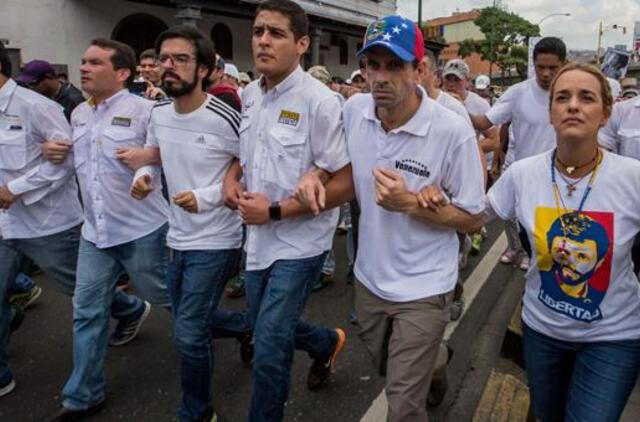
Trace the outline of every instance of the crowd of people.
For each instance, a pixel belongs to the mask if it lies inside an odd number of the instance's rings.
[[[114,40],[94,39],[82,56],[80,85],[87,98],[43,60],[29,61],[14,80],[8,55],[0,43],[0,359],[0,397],[10,394],[17,385],[6,354],[10,334],[18,327],[23,312],[43,291],[29,277],[27,261],[41,270],[60,292],[73,297],[73,369],[62,391],[62,404],[47,421],[77,421],[98,413],[105,406],[105,361],[109,347],[124,346],[136,337],[153,305],[171,312],[180,366],[181,396],[176,414],[180,421],[216,421],[212,383],[213,338],[238,339],[243,363],[252,366],[252,392],[247,421],[283,421],[295,348],[306,351],[311,359],[306,385],[312,391],[324,388],[347,341],[345,330],[315,325],[301,319],[310,292],[322,287],[332,270],[332,241],[337,227],[349,230],[348,253],[355,292],[354,322],[379,374],[384,377],[389,422],[427,421],[427,404],[438,405],[446,390],[446,365],[451,353],[443,340],[446,324],[462,315],[464,287],[458,275],[469,251],[480,250],[484,225],[496,218],[505,220],[509,244],[500,261],[527,270],[522,318],[524,355],[534,417],[541,421],[614,421],[619,419],[640,371],[640,287],[636,273],[640,225],[640,141],[640,99],[612,96],[612,84],[595,66],[568,62],[565,44],[557,37],[542,38],[533,49],[535,77],[514,85],[494,99],[487,75],[473,76],[463,59],[450,60],[441,70],[433,53],[425,49],[421,31],[412,21],[397,15],[383,17],[368,25],[358,57],[361,66],[345,82],[318,65],[305,72],[299,63],[310,45],[308,17],[300,6],[291,0],[266,0],[258,5],[252,28],[252,52],[257,79],[216,55],[211,41],[192,26],[169,27],[138,60],[130,47]],[[237,313],[217,307],[225,290],[233,297],[246,296],[247,310]],[[136,294],[118,286],[126,275]],[[113,333],[108,332],[110,318],[118,322]]]

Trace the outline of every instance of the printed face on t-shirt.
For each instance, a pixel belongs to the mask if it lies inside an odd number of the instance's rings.
[[[613,214],[589,212],[581,213],[571,212],[558,215],[558,209],[539,207],[536,210],[536,253],[541,280],[541,284],[538,299],[548,307],[557,312],[574,319],[589,322],[601,319],[603,316],[599,306],[607,292],[610,280],[613,239]]]

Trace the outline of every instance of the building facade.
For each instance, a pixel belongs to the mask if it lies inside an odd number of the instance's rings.
[[[460,44],[464,39],[482,40],[485,38],[483,34],[474,22],[480,15],[480,11],[474,10],[467,12],[454,12],[451,16],[432,19],[425,22],[424,27],[425,39],[438,39],[441,37],[445,39],[448,46],[443,49],[439,57],[439,65],[443,65],[449,60],[459,57]],[[469,65],[472,77],[482,74],[488,75],[490,70],[490,63],[481,59],[480,54],[474,53],[463,59]],[[491,70],[494,76],[500,75],[500,68],[494,64]]]
[[[153,47],[155,37],[166,28],[181,23],[192,24],[211,37],[220,55],[237,65],[241,71],[252,70],[251,45],[251,26],[256,7],[260,0],[0,0],[0,14],[2,21],[0,28],[0,38],[18,60],[24,63],[33,59],[44,59],[66,70],[72,82],[78,83],[80,58],[91,39],[101,37],[117,39],[131,45],[138,54],[144,49]],[[310,16],[312,45],[304,60],[305,67],[316,64],[326,65],[333,75],[346,77],[357,68],[356,53],[367,25],[378,17],[396,12],[396,0],[297,0]]]

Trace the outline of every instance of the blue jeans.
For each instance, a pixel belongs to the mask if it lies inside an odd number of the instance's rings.
[[[10,313],[7,292],[10,285],[15,282],[16,278],[20,271],[23,258],[27,257],[40,267],[57,289],[68,296],[72,296],[75,289],[76,267],[80,237],[80,225],[59,233],[43,237],[27,239],[0,239],[0,283],[0,384],[12,377],[8,367],[6,351],[10,319]],[[114,295],[111,312],[112,316],[119,319],[126,318],[130,313],[126,306],[131,300],[130,296],[119,291]]]
[[[588,343],[584,342],[568,342],[557,340],[537,332],[523,323],[523,341],[524,355],[533,411],[535,417],[542,422],[592,422],[618,421],[636,381],[640,367],[640,339],[632,340]]]
[[[182,399],[178,412],[178,420],[186,422],[199,422],[211,417],[212,406],[211,379],[214,358],[212,348],[211,321],[228,279],[236,268],[240,254],[240,249],[228,250],[205,250],[183,251],[171,250],[167,276],[167,284],[171,297],[174,322],[174,335],[181,366],[180,368],[182,392]]]
[[[79,246],[76,286],[73,301],[73,371],[63,390],[63,405],[68,409],[83,410],[102,402],[105,397],[104,365],[108,346],[108,332],[109,314],[117,280],[123,270],[128,274],[142,296],[153,303],[168,308],[170,307],[170,298],[164,280],[166,269],[166,251],[165,244],[167,224],[148,235],[130,242],[104,249],[100,249],[94,244],[82,238]],[[136,317],[144,305],[143,301],[133,296],[128,296],[130,303],[124,304],[119,313],[126,313],[130,319]]]
[[[279,421],[283,419],[284,405],[288,397],[291,367],[295,348],[307,351],[311,359],[326,359],[331,355],[337,340],[337,335],[333,330],[313,326],[300,319],[313,282],[319,275],[327,253],[315,257],[293,260],[279,260],[266,269],[246,272],[246,286],[250,317],[254,320],[254,354],[252,388],[252,396],[248,420],[258,422]]]

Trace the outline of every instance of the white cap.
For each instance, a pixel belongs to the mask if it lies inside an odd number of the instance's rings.
[[[238,81],[240,77],[239,72],[237,68],[234,64],[228,63],[226,63],[225,66],[224,70],[224,74],[228,75],[236,79]]]
[[[476,89],[481,90],[487,89],[490,85],[490,78],[486,75],[481,75],[477,76],[475,80],[475,87]]]
[[[349,84],[351,84],[352,83],[354,78],[356,77],[360,77],[364,79],[360,70],[357,70],[353,71],[350,77],[346,82]]]

